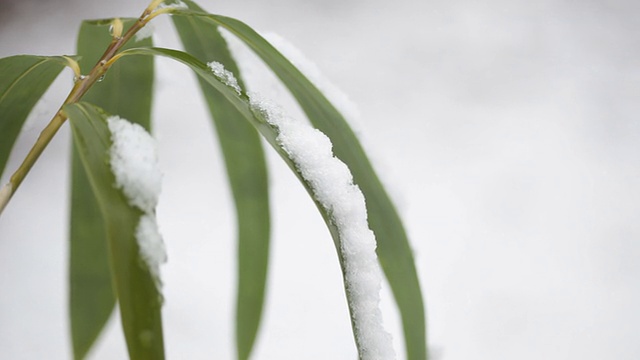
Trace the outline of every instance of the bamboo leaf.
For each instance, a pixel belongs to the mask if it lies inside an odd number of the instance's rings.
[[[104,78],[95,84],[82,99],[91,102],[103,108],[110,113],[117,114],[143,126],[148,131],[150,127],[150,115],[154,70],[153,58],[123,58],[113,64]],[[82,23],[78,38],[77,49],[81,58],[79,62],[80,66],[88,71],[98,60],[112,39],[109,30],[111,19],[103,20],[86,21]],[[135,38],[121,48],[124,50],[135,47],[152,46],[152,41],[149,37],[136,41]],[[126,30],[138,19],[121,19]]]
[[[165,56],[181,62],[188,66],[199,76],[214,88],[231,104],[236,108],[243,118],[253,125],[277,152],[294,172],[314,201],[331,233],[337,248],[342,249],[341,231],[326,207],[319,202],[319,197],[310,181],[305,178],[290,154],[277,139],[279,132],[276,126],[269,123],[261,109],[255,109],[250,103],[246,94],[238,94],[235,89],[218,79],[205,64],[187,53],[174,50],[157,48],[142,48],[128,50],[126,55],[156,55]],[[356,311],[357,301],[353,300],[359,295],[347,291],[347,299],[352,317],[352,324],[355,323],[353,315]],[[337,251],[343,272],[347,272],[342,251]],[[365,347],[361,347],[356,336],[356,342],[361,358],[369,350]],[[349,286],[345,281],[345,290]],[[354,336],[356,331],[354,326]]]
[[[79,150],[74,142],[72,150],[70,221],[69,238],[69,312],[71,329],[71,336],[74,358],[78,360],[85,358],[108,320],[114,308],[116,300],[109,268],[108,257],[108,247],[104,222],[80,159]]]
[[[62,57],[50,57],[26,55],[18,55],[0,59],[0,176],[2,174],[12,148],[28,115],[37,102],[65,66],[67,60]]]
[[[130,358],[138,360],[164,360],[163,338],[161,318],[161,296],[146,264],[140,257],[140,252],[135,236],[135,231],[142,214],[140,210],[129,205],[123,193],[114,186],[115,180],[109,165],[108,151],[111,145],[110,133],[106,123],[107,115],[99,108],[89,103],[77,103],[68,105],[63,108],[69,119],[76,148],[104,220],[109,250],[109,260],[112,271],[112,277],[120,308],[122,323]]]
[[[235,19],[217,15],[204,14],[189,0],[183,1],[196,11],[186,10],[174,12],[174,16],[196,16],[210,21],[213,27],[222,26],[246,43],[274,72],[292,93],[313,124],[333,141],[335,155],[346,163],[352,171],[355,181],[361,188],[367,200],[367,208],[370,226],[375,233],[378,245],[377,250],[380,262],[393,293],[401,315],[403,326],[407,356],[408,360],[422,360],[427,358],[424,304],[413,256],[405,230],[394,206],[372,167],[357,138],[343,117],[316,87],[282,55],[264,39],[247,25]]]
[[[70,289],[69,301],[72,341],[75,359],[83,359],[91,348],[111,315],[116,301],[109,267],[106,231],[98,205],[81,162],[74,139],[74,145],[72,150],[70,228],[70,259],[69,263]],[[141,125],[149,131],[153,77],[153,59],[141,58],[124,58],[113,65],[103,80],[95,84],[83,99],[97,105],[112,114],[116,114]],[[98,60],[112,39],[109,30],[111,20],[83,21],[78,37],[77,50],[81,58],[79,64],[83,70],[88,71]],[[140,46],[152,46],[151,38],[146,38],[134,44]],[[124,27],[130,27],[136,19],[123,19]],[[129,44],[123,48],[130,48]]]
[[[238,278],[236,302],[236,348],[238,359],[248,359],[254,344],[260,324],[264,301],[269,254],[270,221],[267,172],[263,151],[259,136],[251,124],[243,119],[242,114],[204,80],[200,78],[200,85],[212,116],[224,157],[229,181],[235,202],[238,232]],[[215,29],[211,29],[211,24],[197,17],[173,17],[172,19],[186,51],[204,63],[215,61],[223,64],[225,68],[237,75],[239,71],[228,50],[226,42]],[[241,78],[237,76],[240,87],[244,87]]]

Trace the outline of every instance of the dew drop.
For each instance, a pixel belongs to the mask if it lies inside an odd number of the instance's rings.
[[[98,82],[102,82],[104,80],[105,76],[106,75],[102,75],[102,77],[101,75],[97,81]]]
[[[82,75],[78,76],[74,76],[73,81],[75,82],[80,81],[85,79],[86,77],[85,75]]]

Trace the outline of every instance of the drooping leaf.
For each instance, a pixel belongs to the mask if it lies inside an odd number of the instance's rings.
[[[212,116],[224,157],[228,176],[236,207],[238,234],[238,278],[236,302],[236,347],[238,359],[243,360],[248,359],[254,344],[260,324],[265,292],[269,254],[270,220],[266,164],[259,135],[251,124],[247,122],[234,106],[204,80],[199,78],[201,88]],[[223,64],[225,68],[236,75],[240,88],[244,87],[237,67],[230,54],[224,39],[208,22],[196,17],[173,17],[172,19],[186,51],[204,63],[215,61]]]
[[[318,201],[312,184],[304,178],[291,156],[277,140],[278,128],[268,123],[266,118],[260,114],[260,110],[253,109],[246,94],[237,94],[236,91],[216,77],[205,64],[189,54],[175,50],[156,48],[140,48],[127,51],[128,55],[158,55],[168,57],[183,63],[188,66],[199,76],[218,91],[227,101],[235,107],[245,120],[252,124],[278,153],[295,174],[309,193],[320,212],[338,248],[342,248],[342,240],[340,232],[328,210]],[[355,301],[351,300],[354,295],[347,291],[347,300],[352,316],[354,313]],[[346,272],[342,251],[337,251],[343,272]],[[360,355],[367,351],[356,341]],[[345,289],[349,288],[345,281]]]
[[[130,358],[138,360],[164,360],[163,336],[161,314],[162,299],[154,280],[145,262],[140,258],[140,251],[134,234],[143,212],[129,204],[122,192],[114,186],[115,180],[109,165],[109,149],[111,145],[110,133],[106,123],[107,115],[103,110],[89,103],[82,102],[67,105],[63,108],[69,119],[76,148],[102,215],[107,236],[109,261],[112,271],[112,279],[120,309],[122,324]]]
[[[174,11],[174,16],[200,17],[212,22],[213,27],[220,26],[226,29],[247,44],[274,72],[290,91],[315,127],[327,135],[333,143],[335,155],[347,164],[353,174],[355,183],[359,185],[366,198],[369,223],[376,236],[378,246],[377,251],[381,265],[392,290],[401,315],[403,326],[407,356],[408,360],[422,360],[427,359],[425,314],[423,298],[411,248],[405,231],[396,209],[385,190],[357,138],[344,118],[315,86],[283,56],[263,38],[247,25],[236,19],[217,15],[204,14],[192,1],[184,0],[193,10]]]
[[[0,59],[0,175],[2,175],[11,150],[29,113],[51,84],[65,66],[67,60],[62,57],[52,57],[25,55],[18,55]]]
[[[69,306],[74,359],[83,359],[91,348],[108,320],[115,306],[115,299],[109,266],[106,234],[102,216],[83,167],[75,143],[72,150],[70,228],[70,256],[69,267],[70,285]],[[100,107],[112,114],[116,114],[149,130],[153,79],[153,58],[122,58],[112,66],[104,78],[93,86],[83,99]],[[78,37],[77,51],[81,58],[79,63],[83,71],[87,72],[96,64],[113,38],[109,33],[110,20],[83,21]],[[151,38],[147,38],[133,44],[139,46],[152,46]],[[132,25],[135,19],[123,19],[125,29]],[[131,47],[128,43],[123,49]]]

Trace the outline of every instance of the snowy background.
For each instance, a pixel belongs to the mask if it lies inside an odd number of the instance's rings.
[[[640,281],[640,186],[640,2],[628,0],[552,1],[477,1],[254,0],[210,1],[200,1],[211,12],[237,17],[259,30],[276,32],[297,46],[359,105],[367,140],[398,204],[414,246],[419,273],[427,301],[429,342],[439,359],[609,359],[634,360],[640,358]],[[160,60],[154,120],[165,177],[158,217],[170,257],[163,269],[166,297],[164,312],[167,351],[169,359],[232,359],[233,349],[234,219],[222,161],[192,75],[184,68]],[[69,140],[66,126],[32,171],[0,219],[0,359],[69,359],[70,355],[66,309],[66,250]],[[355,353],[335,252],[327,230],[303,189],[280,161],[270,154],[274,222],[272,261],[265,318],[254,359],[355,359]],[[80,19],[139,15],[147,1],[27,0],[13,3],[0,0],[0,56],[19,54],[72,54]],[[37,107],[12,156],[6,172],[13,171],[68,90],[71,76],[67,71]],[[127,357],[116,317],[90,358],[118,359]],[[397,315],[385,289],[384,317],[402,355]],[[176,39],[166,18],[156,24],[158,46],[175,46]]]

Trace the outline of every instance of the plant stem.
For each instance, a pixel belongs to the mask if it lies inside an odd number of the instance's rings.
[[[117,54],[120,49],[143,27],[151,20],[161,13],[165,13],[164,9],[159,10],[154,12],[155,8],[163,1],[160,0],[153,0],[138,19],[128,30],[123,36],[115,35],[112,41],[96,64],[91,70],[88,75],[76,78],[74,86],[65,101],[47,126],[43,129],[35,143],[19,167],[12,175],[9,182],[0,189],[0,215],[24,179],[57,132],[67,119],[66,115],[62,109],[64,105],[78,102],[88,91],[107,71],[119,56]]]

